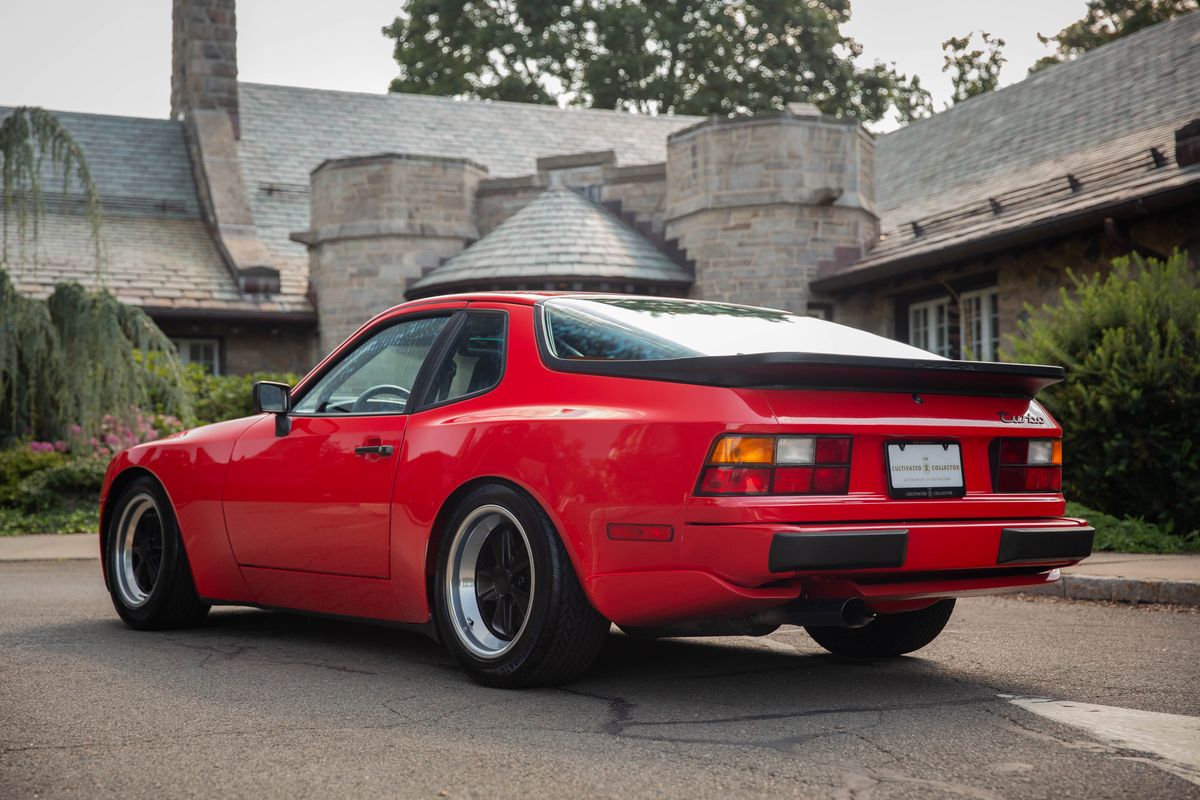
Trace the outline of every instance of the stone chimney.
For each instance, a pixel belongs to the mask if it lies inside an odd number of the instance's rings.
[[[173,0],[173,37],[171,95],[171,118],[181,119],[191,110],[221,110],[228,114],[235,136],[240,136],[238,101],[235,0]]]

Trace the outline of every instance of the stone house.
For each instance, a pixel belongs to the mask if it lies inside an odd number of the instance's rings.
[[[1185,15],[886,135],[873,136],[855,121],[828,117],[806,104],[751,118],[660,116],[399,94],[377,95],[239,83],[234,0],[175,0],[171,120],[60,113],[60,119],[84,148],[104,199],[106,255],[99,270],[90,255],[87,226],[68,197],[51,195],[37,253],[13,254],[8,267],[20,291],[45,295],[61,279],[103,284],[125,301],[141,305],[177,343],[184,358],[226,373],[270,369],[304,370],[373,313],[406,299],[469,289],[573,289],[685,296],[771,306],[825,316],[954,357],[995,359],[1026,305],[1054,299],[1067,269],[1096,270],[1121,253],[1160,255],[1179,248],[1200,257],[1200,13]]]

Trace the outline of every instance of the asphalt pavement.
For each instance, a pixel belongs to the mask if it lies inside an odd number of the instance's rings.
[[[216,609],[204,626],[186,631],[139,633],[125,628],[114,615],[95,561],[0,562],[0,797],[624,797],[1045,798],[1200,798],[1200,613],[1192,609],[998,597],[963,600],[942,637],[915,657],[860,665],[826,655],[799,629],[763,637],[639,642],[613,632],[602,658],[588,678],[570,687],[513,692],[471,684],[437,645],[417,635],[381,627],[243,609]]]

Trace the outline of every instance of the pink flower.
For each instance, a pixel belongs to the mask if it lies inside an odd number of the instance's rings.
[[[54,442],[53,446],[55,450],[61,453],[67,452],[68,446],[66,442],[61,440],[58,440]]]
[[[76,436],[82,434],[83,430],[82,425],[77,424],[70,425],[68,430],[71,435]]]

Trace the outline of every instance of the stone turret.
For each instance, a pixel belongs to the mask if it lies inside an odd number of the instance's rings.
[[[808,104],[790,104],[786,112],[741,119],[712,118],[669,136],[667,149],[665,218],[667,238],[675,238],[697,265],[693,297],[776,307],[804,313],[810,300],[808,285],[821,266],[858,259],[878,236],[878,219],[874,208],[873,139],[858,123],[825,116]]]
[[[321,351],[332,349],[369,317],[404,300],[408,283],[477,239],[475,200],[479,181],[486,176],[487,169],[466,159],[393,154],[327,160],[313,171],[311,178],[311,229],[291,236],[310,247],[310,291],[317,301]]]

